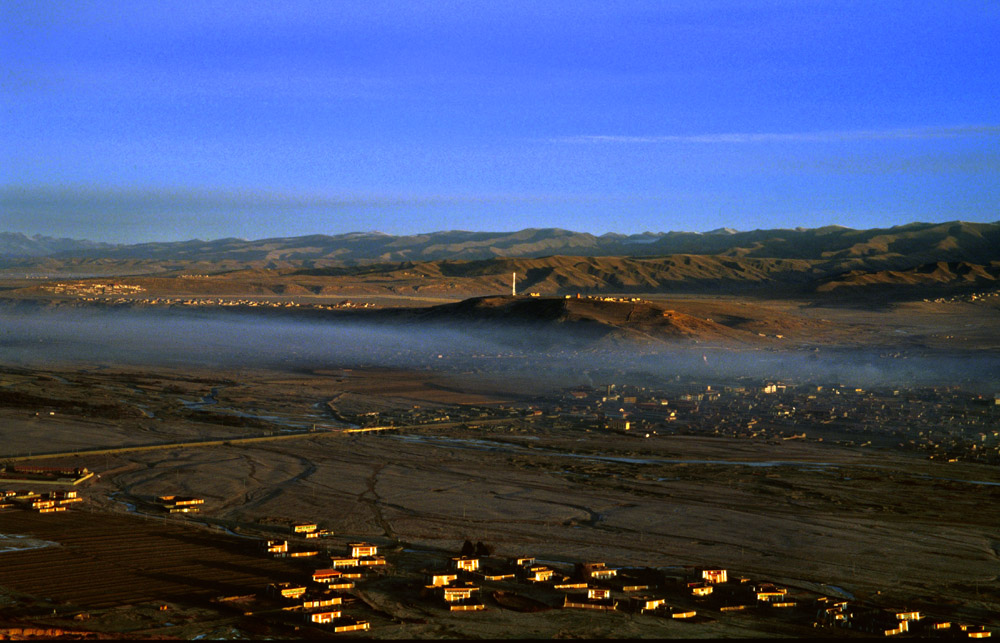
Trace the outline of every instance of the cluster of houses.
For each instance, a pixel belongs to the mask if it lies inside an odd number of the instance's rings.
[[[92,282],[60,283],[39,286],[43,290],[55,294],[79,297],[82,301],[107,303],[153,305],[205,306],[279,308],[301,308],[317,310],[331,310],[361,308],[377,308],[375,304],[368,302],[355,302],[346,299],[334,304],[302,304],[291,301],[278,302],[243,298],[239,299],[212,297],[135,297],[147,289],[139,285],[114,282]],[[185,278],[204,277],[207,275],[180,275]]]
[[[584,299],[609,302],[630,303],[649,303],[638,297],[623,297],[592,295],[581,295],[579,292],[574,295],[564,295],[564,299]],[[537,293],[529,293],[529,296],[536,297],[541,296]]]
[[[423,595],[436,597],[451,611],[476,611],[486,609],[480,583],[515,583],[529,586],[534,590],[555,591],[563,597],[548,607],[601,611],[627,611],[645,614],[660,614],[675,619],[690,619],[696,615],[696,610],[686,607],[669,606],[666,598],[645,594],[657,584],[652,581],[627,575],[619,576],[619,570],[607,567],[603,562],[578,563],[571,574],[564,574],[532,557],[517,557],[501,562],[475,557],[462,556],[451,558],[451,569],[427,573]],[[518,595],[507,591],[493,592],[494,597],[502,606]],[[715,571],[709,571],[704,578],[714,578]],[[692,595],[705,595],[703,591],[697,590]]]
[[[697,578],[681,577],[666,579],[670,586],[681,591],[678,597],[686,605],[669,605],[666,597],[652,593],[664,584],[664,580],[630,570],[626,573],[600,562],[577,564],[571,574],[565,574],[533,557],[500,558],[464,554],[449,559],[446,568],[425,570],[419,590],[421,596],[452,612],[477,612],[487,609],[485,588],[526,586],[529,592],[561,595],[561,601],[542,603],[507,590],[493,591],[493,598],[501,605],[522,611],[535,611],[553,608],[629,612],[664,616],[673,619],[694,619],[697,613],[690,603],[710,596],[715,587],[725,585],[729,580],[726,570],[716,569],[699,570]],[[345,593],[355,589],[358,583],[386,572],[388,564],[375,545],[363,542],[349,543],[343,554],[327,554],[300,544],[295,548],[286,540],[263,540],[260,545],[269,555],[278,558],[299,558],[328,561],[328,565],[321,568],[314,565],[312,573],[300,582],[273,583],[266,590],[270,598],[288,603],[284,610],[299,609],[308,624],[330,626],[336,633],[369,628],[371,623],[344,615]],[[787,589],[770,584],[752,585],[755,601],[776,607],[797,605],[786,597]],[[306,537],[320,531],[314,523],[290,525],[291,534]],[[749,579],[739,579],[740,585]]]
[[[203,498],[188,496],[166,495],[157,497],[157,504],[165,511],[169,513],[194,513],[199,511],[204,502]]]
[[[817,623],[824,625],[835,625],[859,631],[888,637],[908,633],[918,633],[917,625],[925,618],[919,611],[902,611],[862,605],[821,596],[817,601],[819,608],[816,615]],[[926,624],[920,633],[976,639],[991,638],[991,632],[981,625],[960,624],[944,620],[936,620]]]
[[[435,598],[440,601],[451,611],[480,611],[486,608],[482,593],[482,588],[474,582],[465,578],[471,577],[486,580],[503,580],[514,577],[513,572],[508,575],[503,571],[481,568],[479,558],[463,556],[450,559],[450,568],[445,570],[429,571],[425,573],[425,584],[421,592],[423,596]]]
[[[119,303],[126,303],[160,306],[166,305],[173,306],[196,306],[200,307],[209,306],[233,307],[270,308],[298,308],[312,310],[332,310],[362,308],[376,308],[375,304],[368,302],[354,302],[346,299],[335,304],[301,303],[290,301],[276,301],[249,299],[231,299],[215,297],[145,297],[115,300]],[[84,301],[96,301],[96,298],[85,298]]]
[[[995,290],[991,291],[987,291],[975,292],[962,295],[957,295],[949,297],[942,297],[932,300],[924,298],[923,302],[946,303],[970,302],[985,301],[992,298],[1000,297],[1000,290]]]
[[[691,382],[662,389],[631,386],[579,387],[566,391],[560,400],[541,405],[547,415],[603,426],[609,430],[705,434],[776,441],[806,437],[855,446],[869,446],[876,439],[880,446],[923,451],[932,459],[975,461],[992,464],[1000,464],[1000,396],[982,396],[943,386],[907,390],[887,389],[870,390],[851,386],[799,385],[767,381],[739,386],[716,387]]]
[[[721,613],[752,610],[775,615],[786,613],[808,618],[815,608],[814,627],[837,626],[881,636],[890,636],[908,633],[967,638],[988,638],[992,633],[981,625],[957,624],[940,620],[928,620],[919,611],[891,610],[858,602],[839,600],[801,590],[797,591],[769,582],[756,582],[744,576],[730,577],[726,569],[694,569],[675,576],[657,574],[650,570],[618,570],[599,562],[577,563],[572,574],[564,575],[530,557],[512,558],[500,564],[478,557],[462,556],[451,558],[450,569],[427,573],[422,595],[434,597],[451,611],[478,611],[486,609],[481,583],[515,582],[562,593],[562,600],[548,607],[600,611],[626,611],[632,613],[657,615],[673,619],[695,620],[698,605]],[[511,592],[492,592],[498,603],[504,605]]]
[[[42,289],[56,294],[63,294],[79,296],[86,295],[133,295],[146,290],[140,285],[111,282],[105,283],[100,282],[90,283],[80,282],[82,283],[57,283],[49,285],[41,286]]]
[[[66,511],[67,506],[82,500],[76,490],[62,490],[40,493],[29,490],[0,490],[0,509],[5,509],[18,507],[39,513],[56,513]]]
[[[91,478],[94,474],[84,467],[50,467],[19,464],[8,464],[0,468],[0,482],[13,483],[46,484],[56,484],[62,486],[72,486]],[[57,513],[66,511],[66,507],[83,500],[75,489],[40,492],[29,489],[0,489],[0,509],[21,508],[40,513]]]
[[[274,583],[268,586],[266,593],[269,597],[289,604],[283,609],[301,611],[307,624],[327,626],[337,633],[370,629],[370,622],[352,617],[343,612],[348,598],[343,592],[354,588],[357,581],[385,567],[386,559],[379,555],[377,546],[369,543],[359,542],[349,544],[344,555],[329,555],[329,567],[314,569],[308,581]],[[322,558],[321,553],[311,550],[297,551],[290,548],[287,540],[267,540],[262,542],[262,546],[269,555],[279,558]],[[293,533],[308,537],[312,534],[322,535],[328,533],[312,524],[297,524],[292,526]]]
[[[325,538],[330,536],[333,534],[329,530],[319,528],[316,523],[293,523],[290,528],[293,534],[304,536],[306,539]]]

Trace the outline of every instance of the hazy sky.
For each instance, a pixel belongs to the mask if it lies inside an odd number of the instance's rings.
[[[418,2],[382,1],[256,2],[160,1],[0,2],[0,230],[125,242],[235,236],[252,238],[370,230],[404,234],[443,229],[512,230],[528,227],[559,227],[596,233],[820,226],[883,227],[913,221],[994,221],[1000,218],[1000,7],[994,0],[894,1],[759,0]]]

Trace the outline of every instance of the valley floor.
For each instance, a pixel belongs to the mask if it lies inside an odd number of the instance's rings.
[[[486,614],[451,614],[420,597],[420,570],[444,565],[466,539],[491,544],[498,556],[529,556],[571,568],[574,562],[602,561],[615,568],[708,566],[801,589],[923,611],[954,620],[1000,627],[1000,540],[1000,474],[995,467],[976,463],[931,461],[916,453],[805,440],[778,441],[697,435],[660,435],[647,438],[609,432],[603,426],[514,419],[468,427],[432,422],[393,432],[354,434],[326,408],[357,414],[380,399],[382,410],[407,407],[412,414],[461,404],[525,406],[527,398],[556,394],[537,378],[513,379],[422,371],[145,368],[104,366],[51,369],[6,366],[0,377],[0,392],[28,395],[0,409],[0,455],[231,437],[318,425],[322,432],[300,439],[256,445],[191,447],[36,460],[47,466],[86,466],[100,476],[79,489],[86,501],[37,528],[36,538],[58,542],[70,540],[82,516],[100,525],[103,516],[157,515],[148,504],[158,495],[190,495],[206,499],[201,514],[155,518],[172,533],[185,523],[244,536],[268,537],[280,520],[316,522],[334,533],[333,545],[366,540],[393,554],[404,580],[378,582],[360,592],[374,626],[365,636],[418,638],[552,636],[633,637],[804,636],[809,623],[706,609],[712,622],[687,624],[615,614],[556,612],[523,615],[493,606]],[[226,577],[186,602],[178,588],[215,578],[192,567],[156,573],[173,584],[160,596],[135,599],[168,600],[192,619],[181,631],[152,619],[143,631],[190,636],[222,632],[237,622],[201,613],[206,595],[262,592],[262,579],[235,573],[248,565],[234,557]],[[41,598],[52,598],[57,612],[94,611],[95,625],[112,608],[92,598],[41,588],[38,578],[0,574],[7,614],[55,626],[74,622],[41,618]],[[206,420],[198,409],[242,412],[232,424]],[[56,547],[32,551],[40,566],[61,553]],[[0,556],[12,564],[28,552],[4,552]],[[85,583],[106,583],[98,566]],[[0,515],[0,524],[22,524],[9,513]],[[289,569],[273,568],[274,578],[291,578]],[[140,632],[138,625],[117,624],[118,631]],[[294,632],[261,630],[260,636]]]

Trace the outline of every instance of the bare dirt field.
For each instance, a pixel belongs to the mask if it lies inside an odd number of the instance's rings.
[[[23,511],[9,511],[2,514],[3,531],[10,533],[30,533],[58,545],[20,552],[4,558],[0,573],[0,585],[19,592],[92,609],[154,601],[183,602],[193,599],[201,600],[246,592],[248,588],[263,588],[270,582],[293,579],[301,573],[300,566],[291,561],[271,560],[261,556],[252,542],[238,543],[204,531],[192,530],[177,522],[76,511],[45,515]]]

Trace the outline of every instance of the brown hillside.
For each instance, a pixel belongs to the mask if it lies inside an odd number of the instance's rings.
[[[336,269],[295,271],[291,276],[297,279],[328,277],[325,289],[335,290],[346,285],[392,283],[395,288],[427,293],[462,292],[473,294],[510,292],[511,273],[518,273],[518,291],[551,294],[606,292],[667,292],[679,289],[691,290],[784,285],[795,287],[808,282],[823,273],[810,262],[805,260],[731,258],[722,256],[675,255],[655,258],[558,256],[520,259],[508,258],[477,261],[433,261],[350,270]]]
[[[994,261],[985,266],[966,262],[946,262],[940,261],[905,270],[894,270],[872,271],[853,270],[828,280],[817,287],[817,292],[831,292],[837,289],[865,287],[892,287],[907,286],[911,287],[980,286],[995,287],[1000,279],[1000,262]]]
[[[610,293],[748,293],[795,297],[830,293],[850,286],[849,293],[873,288],[880,297],[894,287],[899,297],[920,297],[919,286],[960,289],[996,281],[1000,253],[1000,223],[913,223],[884,229],[858,230],[835,226],[814,229],[651,233],[639,235],[592,235],[552,229],[532,229],[509,233],[447,231],[402,237],[372,233],[251,240],[230,239],[116,246],[89,246],[42,256],[29,253],[67,245],[62,241],[9,235],[10,252],[23,254],[4,257],[0,246],[0,272],[12,279],[128,279],[155,295],[344,297],[374,295],[462,298],[510,292],[510,273],[518,273],[518,292],[537,292],[544,295]],[[10,289],[9,296],[35,295]]]

